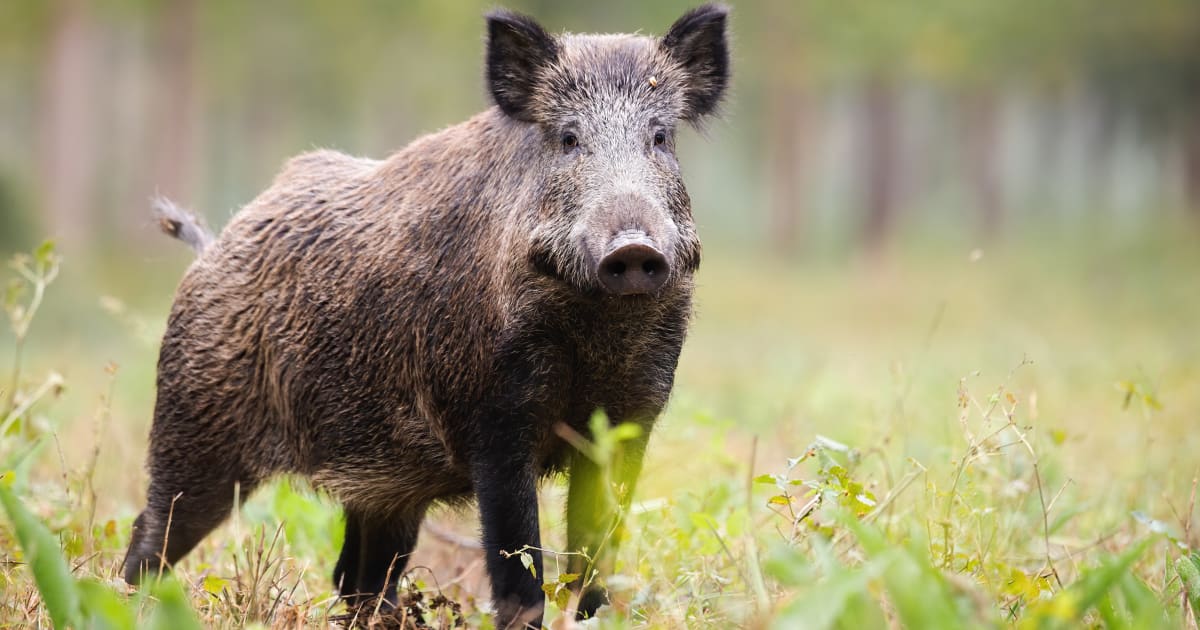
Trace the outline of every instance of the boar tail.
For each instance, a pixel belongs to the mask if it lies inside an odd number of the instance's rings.
[[[186,243],[198,254],[202,253],[213,241],[213,236],[202,220],[193,213],[180,207],[167,198],[159,196],[153,200],[153,208],[154,214],[163,232]]]

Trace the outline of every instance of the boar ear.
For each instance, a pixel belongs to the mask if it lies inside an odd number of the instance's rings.
[[[553,37],[532,19],[526,16],[503,10],[498,10],[487,14],[488,35],[486,67],[488,88],[495,102],[506,115],[519,120],[533,121],[533,95],[540,70],[558,57],[558,47]]]
[[[684,119],[694,122],[711,113],[716,109],[726,89],[730,74],[729,54],[726,31],[728,8],[721,5],[707,4],[687,12],[674,23],[661,41],[660,46],[682,65],[688,76],[685,97]]]

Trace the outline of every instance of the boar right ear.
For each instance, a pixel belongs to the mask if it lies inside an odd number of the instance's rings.
[[[726,31],[728,8],[718,4],[707,4],[687,12],[674,23],[660,42],[661,47],[680,63],[688,75],[685,96],[686,101],[683,118],[694,123],[716,110],[729,82],[730,70],[729,50]]]
[[[488,27],[487,57],[486,61],[488,88],[495,102],[503,112],[514,119],[531,122],[535,119],[533,109],[533,95],[541,69],[555,60],[558,55],[558,47],[553,37],[530,17],[503,10],[496,10],[486,16]]]

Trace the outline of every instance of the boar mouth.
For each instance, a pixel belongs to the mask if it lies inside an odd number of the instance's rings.
[[[578,246],[584,257],[575,265],[560,259],[551,248],[535,246],[527,256],[531,271],[539,276],[556,281],[579,296],[591,299],[636,303],[655,300],[670,284],[676,274],[667,254],[661,251],[655,242],[639,230],[621,232],[612,238],[602,252],[594,252],[587,246],[586,239],[580,239]]]

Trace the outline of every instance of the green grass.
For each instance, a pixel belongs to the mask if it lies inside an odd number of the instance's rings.
[[[1195,627],[1200,581],[1195,495],[1200,463],[1200,252],[1183,233],[1114,239],[1021,241],[976,257],[956,247],[902,248],[883,263],[780,260],[709,246],[699,278],[697,316],[681,362],[673,403],[655,433],[611,587],[616,602],[601,615],[599,627],[1057,627]],[[337,505],[286,479],[262,490],[179,566],[174,580],[133,595],[117,577],[131,522],[145,490],[142,466],[153,392],[155,346],[176,276],[159,268],[134,288],[117,265],[94,270],[66,261],[24,343],[18,402],[42,389],[42,398],[15,417],[0,440],[0,496],[8,518],[0,520],[0,625],[177,626],[193,619],[209,627],[325,625],[340,613],[328,582],[341,536]],[[472,512],[435,511],[410,564],[412,589],[456,601],[470,626],[486,624],[486,586]],[[562,483],[543,488],[544,547],[563,549]],[[0,343],[0,376],[6,384],[15,343],[11,334]],[[426,608],[434,627],[451,616],[444,606]],[[559,573],[552,553],[545,567],[551,580]]]

